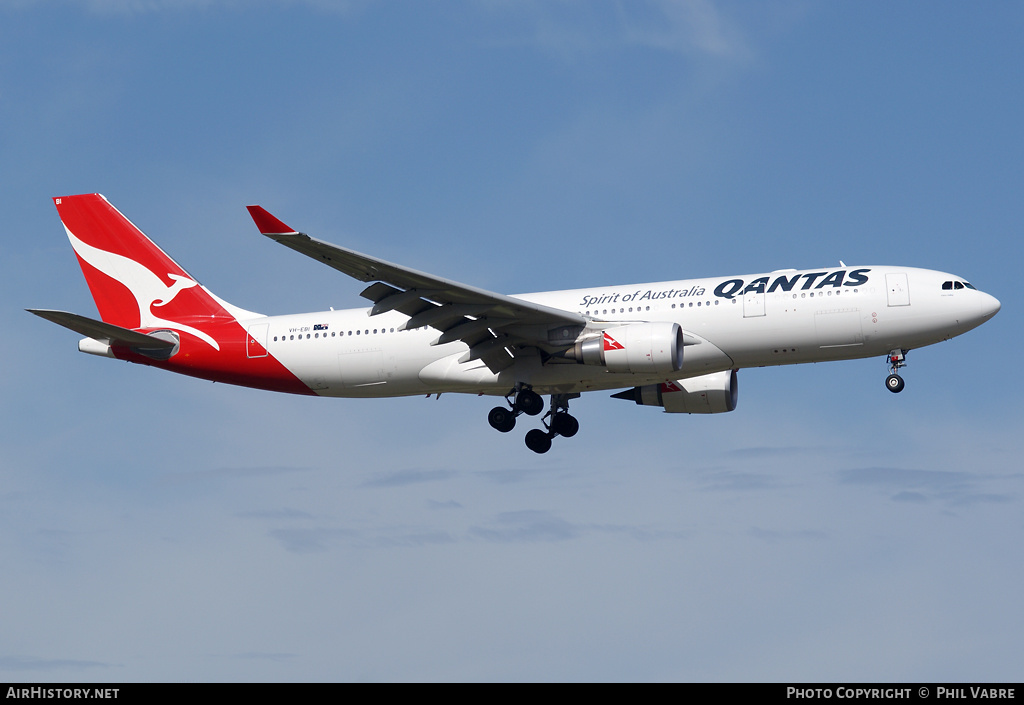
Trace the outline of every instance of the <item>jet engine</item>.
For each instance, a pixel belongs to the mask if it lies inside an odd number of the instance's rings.
[[[581,340],[566,352],[565,356],[582,364],[605,366],[610,372],[669,374],[682,369],[684,344],[682,329],[676,322],[649,322],[626,325],[604,330],[600,336]]]
[[[611,395],[614,398],[632,400],[639,405],[662,406],[667,413],[720,413],[732,411],[736,408],[738,395],[737,370],[730,370],[660,384],[637,387]]]

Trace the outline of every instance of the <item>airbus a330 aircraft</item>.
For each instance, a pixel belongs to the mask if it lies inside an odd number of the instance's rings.
[[[459,392],[504,397],[507,403],[491,409],[487,421],[499,432],[511,431],[520,415],[537,416],[545,410],[542,395],[550,395],[550,409],[526,436],[527,447],[540,454],[549,450],[554,436],[575,436],[580,424],[568,412],[569,401],[588,391],[624,389],[611,396],[676,413],[732,412],[737,402],[738,368],[886,356],[890,371],[885,386],[894,393],[905,387],[898,373],[909,350],[952,338],[984,323],[1000,310],[1000,302],[956,275],[916,268],[883,266],[834,267],[506,296],[411,269],[309,237],[286,225],[257,205],[248,209],[261,234],[370,285],[360,294],[373,303],[367,308],[268,317],[230,305],[199,284],[98,193],[55,198],[55,204],[103,321],[61,311],[30,309],[33,313],[88,337],[79,342],[80,351],[130,361],[209,380],[287,393],[341,397],[384,397]]]

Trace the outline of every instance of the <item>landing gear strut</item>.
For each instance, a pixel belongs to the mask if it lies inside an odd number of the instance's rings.
[[[903,379],[897,372],[906,365],[905,358],[906,351],[899,349],[895,349],[889,353],[888,358],[890,373],[886,380],[886,388],[893,393],[899,393],[904,389],[905,383]]]

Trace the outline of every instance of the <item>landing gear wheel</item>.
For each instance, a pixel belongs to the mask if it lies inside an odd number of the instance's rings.
[[[488,413],[488,423],[495,429],[506,434],[514,428],[516,421],[515,414],[509,409],[502,407],[495,407]]]
[[[542,397],[538,394],[528,389],[521,389],[516,396],[515,405],[516,409],[531,416],[535,416],[543,412],[544,404]]]
[[[904,389],[905,383],[901,376],[895,374],[890,374],[886,379],[886,386],[892,393],[899,393]]]
[[[550,425],[551,432],[564,437],[569,438],[575,435],[579,429],[579,422],[574,417],[567,413],[560,412],[553,415]]]
[[[545,453],[551,448],[552,442],[552,437],[547,433],[539,429],[533,429],[526,434],[525,441],[528,448],[536,453],[541,454]]]

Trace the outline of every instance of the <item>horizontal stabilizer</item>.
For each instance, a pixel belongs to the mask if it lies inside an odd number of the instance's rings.
[[[112,346],[138,347],[148,349],[175,348],[176,342],[164,340],[145,334],[71,313],[62,311],[39,309],[26,309],[27,311],[80,334]]]

